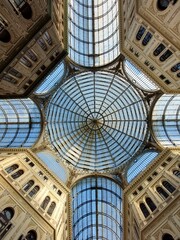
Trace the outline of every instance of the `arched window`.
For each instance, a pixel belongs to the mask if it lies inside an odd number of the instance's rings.
[[[49,34],[48,32],[45,32],[43,36],[46,41],[49,45],[52,45],[52,39]]]
[[[144,28],[146,27],[141,26],[140,27],[137,33],[136,38],[138,41],[140,40],[144,33],[146,29]]]
[[[32,18],[32,10],[30,5],[28,5],[30,4],[25,1],[27,0],[9,0],[9,1],[13,7],[17,14],[19,14],[19,12],[21,13],[24,18],[28,20]]]
[[[162,240],[174,240],[174,239],[170,234],[166,233],[162,236]]]
[[[152,34],[149,32],[147,32],[142,42],[142,45],[145,46],[148,44],[152,37]]]
[[[37,235],[36,231],[32,230],[30,230],[27,234],[26,236],[22,235],[17,239],[19,240],[37,240]]]
[[[40,47],[45,51],[47,51],[47,46],[43,38],[39,38],[37,41]]]
[[[48,196],[46,196],[41,205],[41,208],[45,210],[50,201],[50,197]]]
[[[140,205],[139,205],[142,212],[145,218],[147,218],[150,214],[145,204],[144,203],[140,203]]]
[[[14,210],[12,208],[8,207],[9,208],[5,208],[1,213],[0,211],[0,238],[1,240],[8,231],[9,231],[12,226],[12,223],[9,221],[13,218],[14,214]]]
[[[61,195],[63,193],[59,190],[58,189],[57,193],[60,197]]]
[[[174,65],[171,69],[172,72],[176,72],[176,71],[180,70],[180,63],[178,63]]]
[[[173,53],[169,50],[168,50],[160,57],[160,61],[163,62],[169,58],[172,54]]]
[[[153,53],[155,55],[153,56],[158,56],[165,48],[165,47],[161,42],[161,45],[160,43],[156,49],[155,49]]]
[[[34,197],[40,189],[40,187],[39,186],[35,186],[29,193],[30,198],[31,197]]]
[[[30,3],[25,2],[23,6],[19,8],[19,10],[24,18],[28,20],[32,18],[32,9],[30,5],[28,4]]]
[[[158,10],[163,11],[166,9],[168,8],[166,7],[168,7],[171,0],[158,0],[157,2],[157,6]]]
[[[175,170],[174,169],[173,174],[179,178],[180,178],[180,171],[179,170]]]
[[[29,181],[24,185],[23,190],[27,192],[34,184],[34,182],[35,181],[31,180]]]
[[[8,174],[12,172],[18,168],[19,166],[16,164],[14,164],[10,166],[5,169]]]
[[[30,230],[27,234],[25,238],[25,240],[37,240],[37,235],[36,231],[32,230]]]
[[[164,199],[168,198],[169,194],[162,188],[161,187],[157,187],[156,189],[160,196]]]
[[[30,59],[35,62],[37,61],[37,57],[34,52],[30,49],[26,52],[26,56]]]
[[[23,170],[18,170],[18,171],[12,174],[11,177],[14,179],[16,179],[20,177],[24,172]]]
[[[6,22],[0,17],[0,41],[6,43],[8,43],[11,39],[11,37],[8,31],[9,30],[7,30],[4,28],[8,26]]]
[[[52,202],[47,212],[49,216],[50,215],[51,216],[56,206],[56,203],[54,202]]]
[[[22,74],[20,72],[13,68],[12,67],[9,71],[9,75],[10,74],[17,78],[22,78]]]
[[[172,184],[167,181],[163,181],[162,183],[165,188],[171,193],[173,193],[176,189]]]
[[[21,63],[27,67],[30,68],[32,67],[32,63],[25,57],[23,57],[25,56],[21,57],[20,62]]]
[[[18,81],[15,79],[14,78],[14,77],[8,75],[4,75],[2,78],[3,80],[9,82],[13,84],[17,84]]]
[[[156,205],[154,203],[151,199],[152,198],[147,197],[146,200],[146,202],[148,206],[151,210],[152,212],[156,209]]]

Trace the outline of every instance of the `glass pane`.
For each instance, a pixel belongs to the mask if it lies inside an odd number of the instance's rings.
[[[12,99],[6,100],[0,100],[0,148],[5,147],[30,147],[36,142],[39,137],[41,130],[41,125],[40,127],[41,120],[41,116],[40,111],[35,103],[30,99]]]
[[[119,45],[119,31],[118,8],[118,0],[108,0],[100,1],[97,3],[93,1],[74,0],[70,0],[68,6],[68,34],[69,44],[68,48],[69,55],[72,60],[78,64],[89,67],[93,67],[100,66],[107,64],[113,61],[118,56],[120,52]]]
[[[58,64],[45,78],[37,89],[36,89],[34,93],[37,94],[45,94],[52,90],[53,88],[57,86],[57,84],[61,81],[65,74],[65,70],[66,70],[64,62],[62,62]]]
[[[179,147],[180,145],[180,110],[179,106],[180,100],[180,95],[164,94],[157,101],[154,107],[152,115],[152,126],[155,137],[159,143],[165,147]]]
[[[125,65],[124,65],[126,73],[129,79],[138,87],[143,90],[151,92],[159,90],[158,86],[152,81],[147,76],[128,60],[125,60]]]
[[[72,190],[72,194],[73,220],[73,240],[92,239],[110,239],[117,240],[122,239],[122,191],[120,186],[113,181],[109,179],[98,177],[89,177],[80,181],[74,186]]]
[[[130,182],[139,174],[156,158],[158,154],[158,152],[151,150],[147,150],[149,151],[145,151],[137,157],[131,165],[127,172],[127,181]]]

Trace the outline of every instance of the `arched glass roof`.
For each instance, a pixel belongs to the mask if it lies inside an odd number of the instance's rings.
[[[34,93],[39,95],[42,94],[46,94],[52,90],[62,79],[65,74],[65,69],[66,71],[65,64],[64,62],[60,62],[45,78],[38,88],[36,89]]]
[[[158,86],[152,81],[141,71],[134,65],[128,60],[125,60],[124,66],[126,73],[128,77],[135,85],[141,89],[146,91],[153,92],[159,90]]]
[[[39,110],[36,104],[30,99],[5,99],[0,101],[0,148],[13,147],[31,147],[36,142],[39,137],[41,130],[41,115]]]
[[[151,150],[145,150],[144,152],[139,155],[129,168],[127,172],[127,179],[128,183],[129,183],[144,170],[145,170],[148,165],[157,157],[158,153],[157,151]]]
[[[46,112],[47,124],[47,130],[53,147],[59,154],[61,158],[79,169],[83,169],[95,171],[99,171],[118,167],[123,163],[131,159],[141,147],[146,138],[147,132],[147,122],[146,120],[147,114],[145,105],[139,93],[127,82],[120,77],[109,72],[101,71],[95,72],[84,72],[74,76],[67,81],[53,96],[49,104]]]
[[[68,0],[68,47],[69,57],[76,63],[83,66],[90,67],[96,67],[104,65],[109,63],[116,59],[120,53],[119,44],[119,29],[118,6],[118,0],[90,0],[86,1],[80,0]]]
[[[73,223],[73,239],[76,240],[94,239],[113,240],[122,240],[122,190],[120,186],[116,183],[108,178],[100,177],[89,177],[79,181],[72,189],[72,193]]]
[[[152,116],[152,128],[154,135],[158,142],[164,146],[165,147],[180,147],[180,95],[164,94],[158,100],[155,105],[153,109]]]

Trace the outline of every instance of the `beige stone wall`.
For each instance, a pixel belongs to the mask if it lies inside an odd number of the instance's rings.
[[[33,86],[39,78],[43,75],[45,71],[47,71],[48,67],[53,65],[56,60],[61,54],[63,50],[57,36],[52,22],[46,24],[40,32],[36,34],[36,35],[24,48],[12,61],[4,70],[0,75],[1,84],[0,91],[0,95],[18,95],[25,94],[27,90]],[[22,77],[18,77],[11,74],[11,69],[14,69],[20,73]],[[37,59],[34,61],[29,57],[28,52],[29,50],[33,52]],[[45,44],[45,50],[42,49],[38,42],[42,40]],[[23,57],[25,57],[30,65],[29,68],[22,60]],[[47,35],[51,41],[49,45],[46,36]],[[8,81],[6,77],[10,77],[12,80]]]
[[[0,75],[0,96],[17,96],[29,94],[35,86],[39,84],[43,78],[53,66],[65,56],[64,45],[64,39],[63,35],[64,29],[62,20],[64,13],[63,3],[59,2],[61,14],[59,16],[60,23],[58,32],[56,26],[51,19],[54,13],[50,11],[51,7],[45,0],[32,1],[28,1],[32,9],[33,14],[31,20],[22,19],[22,16],[15,14],[11,4],[5,0],[1,2],[0,17],[8,24],[6,28],[11,36],[10,42],[6,43],[0,41],[0,61],[2,69]],[[29,55],[28,51],[32,51],[36,58],[34,61]],[[40,46],[39,41],[43,41],[42,47]],[[13,70],[17,71],[18,74],[13,74]],[[47,41],[49,37],[50,41]]]
[[[43,229],[42,235],[47,236],[51,236],[51,238],[46,238],[42,237],[37,239],[52,239],[65,240],[70,239],[69,236],[69,204],[68,206],[69,191],[67,187],[61,182],[54,177],[51,172],[48,171],[43,163],[37,158],[33,154],[30,150],[1,150],[0,159],[0,176],[2,180],[0,183],[2,183],[1,188],[3,195],[5,190],[10,188],[14,190],[8,192],[16,192],[16,195],[12,195],[15,202],[20,202],[23,208],[27,205],[30,210],[26,211],[34,217],[34,211],[40,220],[39,220]],[[21,176],[16,179],[12,179],[12,174],[19,170],[23,170],[24,172]],[[29,194],[35,186],[39,186],[40,190],[33,197]],[[16,163],[19,167],[12,172],[8,173],[6,169]],[[34,182],[33,186],[29,189],[27,191],[24,189],[26,185],[32,179]],[[46,196],[50,198],[50,200],[45,208],[43,210],[42,204]],[[56,205],[56,206],[52,214],[48,213],[50,206],[53,201]],[[0,204],[1,206],[5,206],[5,202],[9,199],[9,194],[6,199],[0,197],[0,201],[4,204]],[[47,232],[48,228],[46,228],[47,222],[51,231]],[[14,220],[15,225],[17,220]],[[4,188],[3,186],[9,186]]]
[[[167,223],[171,225],[168,226],[176,224],[179,219],[179,212],[180,184],[179,178],[173,174],[174,170],[179,170],[180,164],[180,156],[178,151],[174,152],[164,150],[149,167],[136,178],[124,191],[124,228],[125,239],[138,239],[136,240],[145,239],[152,239],[150,240],[162,239],[158,237],[165,231]],[[168,192],[166,188],[162,185],[163,181],[168,181],[175,189],[172,193]],[[157,187],[163,188],[169,195],[165,200],[157,191]],[[150,198],[156,206],[156,210],[151,210],[149,206],[146,201],[147,198]],[[149,212],[149,216],[145,217],[140,207],[142,202],[146,207]],[[178,234],[178,230],[180,234],[179,225],[175,227],[171,226],[170,230],[174,229],[173,234],[177,240]]]
[[[32,18],[27,20],[20,14],[16,14],[12,6],[8,0],[2,0],[0,4],[0,17],[4,19],[8,26],[6,28],[9,32],[11,36],[11,41],[8,43],[4,43],[0,42],[0,61],[1,61],[5,60],[12,51],[18,46],[21,41],[24,41],[27,36],[32,30],[32,29],[47,13],[47,1],[43,0],[35,0],[31,1],[29,0],[27,1],[31,7],[33,12]]]
[[[67,1],[65,0],[64,1],[54,0],[52,3],[52,12],[53,12],[52,16],[52,20],[54,24],[55,29],[59,39],[62,44],[63,49],[67,50],[67,35],[66,31],[67,25]]]
[[[180,26],[180,20],[178,14],[180,7],[180,2],[177,2],[174,6],[170,5],[165,11],[159,11],[156,6],[156,1],[144,1],[146,0],[138,1],[121,1],[121,7],[123,10],[120,15],[121,33],[121,45],[122,53],[128,58],[153,80],[157,83],[163,92],[176,93],[180,93],[180,79],[177,75],[180,71],[172,72],[171,69],[175,64],[179,62],[180,56],[179,48],[180,46],[179,36]],[[154,56],[153,52],[157,48],[160,43],[164,44],[165,48],[158,56]],[[152,38],[146,46],[143,46],[142,42],[148,31],[152,34]],[[172,54],[166,61],[162,62],[161,63],[160,58],[167,50],[171,50]],[[146,29],[141,39],[139,40],[136,39],[136,35],[140,27],[141,25]]]
[[[35,230],[37,233],[37,239],[44,240],[53,240],[54,238],[54,230],[52,226],[46,221],[42,218],[40,214],[35,209],[30,206],[28,202],[24,200],[18,192],[0,175],[0,212],[4,210],[5,208],[10,207],[14,209],[14,215],[11,221],[12,225],[11,229],[7,232],[3,239],[6,240],[17,240],[23,233],[24,237],[27,233],[27,232],[31,230]]]

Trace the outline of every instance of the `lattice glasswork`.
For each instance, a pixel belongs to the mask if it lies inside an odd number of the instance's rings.
[[[85,72],[74,76],[67,81],[54,95],[50,101],[46,112],[47,124],[47,130],[50,137],[51,144],[61,157],[64,160],[77,168],[95,171],[105,170],[115,168],[119,166],[132,158],[142,146],[147,136],[147,114],[144,102],[139,93],[132,86],[117,75],[102,70],[97,72]]]
[[[145,151],[137,157],[135,161],[134,161],[130,167],[127,172],[127,179],[128,183],[129,183],[143,171],[157,156],[158,154],[159,153],[153,150],[147,150]]]
[[[165,147],[180,147],[180,95],[164,94],[159,98],[154,107],[152,114],[152,127],[154,135],[158,142],[164,146]]]
[[[33,101],[29,99],[11,99],[7,100],[0,100],[0,148],[13,147],[31,147],[36,142],[39,137],[41,130],[41,115],[39,109]]]
[[[68,42],[69,46],[68,47],[69,57],[75,62],[80,65],[88,67],[95,67],[104,65],[109,63],[116,59],[120,53],[119,44],[119,37],[118,0],[91,0],[87,1],[79,0],[69,0],[68,9]]]
[[[46,78],[45,76],[45,78],[38,88],[36,89],[34,93],[39,95],[42,94],[46,94],[50,92],[53,88],[57,86],[57,84],[61,81],[65,74],[66,66],[65,68],[65,63],[63,62],[59,63],[50,73]]]
[[[151,92],[159,90],[158,86],[153,82],[143,73],[128,60],[125,60],[124,66],[125,68],[126,73],[129,79],[138,87],[143,90]]]
[[[72,200],[73,216],[73,240],[92,239],[105,239],[122,240],[122,189],[118,184],[111,180],[106,178],[100,177],[89,177],[80,181],[73,187],[72,191],[72,195],[73,201]]]

